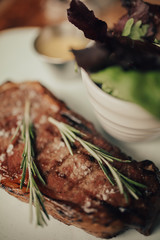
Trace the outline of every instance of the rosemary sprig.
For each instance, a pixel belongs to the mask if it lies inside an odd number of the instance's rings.
[[[112,156],[111,154],[87,141],[86,141],[81,137],[85,134],[83,134],[78,130],[74,128],[69,125],[62,122],[58,122],[58,121],[51,117],[50,118],[49,116],[48,121],[53,124],[58,128],[65,143],[71,155],[73,155],[72,146],[76,140],[77,141],[78,141],[87,151],[90,155],[96,159],[100,167],[111,184],[114,185],[116,183],[119,189],[120,193],[124,195],[127,201],[127,195],[125,191],[126,188],[130,194],[136,199],[139,199],[139,196],[141,196],[141,192],[136,188],[146,188],[146,186],[142,184],[130,179],[118,171],[111,163],[115,162],[113,161],[118,161],[124,163],[128,163],[132,161],[128,160],[122,160],[118,158]]]
[[[20,129],[22,134],[22,139],[24,143],[24,150],[22,155],[23,157],[21,164],[22,174],[20,185],[21,190],[23,186],[24,185],[26,173],[28,168],[28,177],[27,192],[29,188],[30,196],[29,202],[30,210],[30,221],[32,222],[33,215],[32,204],[33,203],[35,207],[36,215],[37,225],[44,226],[46,223],[44,216],[45,215],[49,220],[49,217],[45,208],[44,203],[44,199],[39,189],[35,180],[36,176],[44,185],[45,183],[34,161],[35,156],[34,147],[34,135],[33,126],[30,119],[30,102],[26,101],[25,105],[24,116],[22,122],[18,126],[12,139],[13,140],[18,133]]]

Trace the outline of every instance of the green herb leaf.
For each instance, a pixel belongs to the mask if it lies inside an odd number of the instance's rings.
[[[158,46],[159,48],[160,46],[160,40],[156,39],[154,40],[154,44]]]
[[[122,33],[122,36],[129,36],[131,34],[131,30],[134,23],[134,19],[132,18],[130,18],[126,23]]]
[[[148,24],[142,24],[142,21],[140,20],[135,23],[134,24],[134,19],[132,18],[130,18],[126,23],[122,33],[122,37],[123,36],[129,37],[134,40],[138,40],[143,41],[143,37],[145,37],[147,33],[149,26]]]
[[[43,213],[49,220],[49,217],[45,208],[44,204],[44,200],[42,195],[34,178],[35,177],[37,177],[44,185],[45,183],[34,161],[35,154],[34,151],[34,147],[33,149],[34,144],[33,139],[34,141],[34,136],[33,125],[31,124],[30,117],[30,102],[28,101],[27,100],[25,104],[24,117],[21,123],[21,126],[18,126],[15,132],[14,137],[17,135],[19,130],[21,129],[22,137],[24,144],[24,150],[22,155],[23,157],[21,165],[22,172],[22,176],[20,184],[20,188],[23,188],[24,182],[25,182],[26,172],[28,169],[29,178],[28,176],[27,190],[27,192],[29,188],[30,194],[30,201],[29,199],[30,207],[30,218],[32,222],[32,203],[34,204],[35,208],[37,221],[37,225],[43,226],[46,222],[44,218]]]

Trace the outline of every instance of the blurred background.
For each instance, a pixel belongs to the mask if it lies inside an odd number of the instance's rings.
[[[69,0],[0,0],[0,30],[4,29],[9,28],[24,26],[39,26],[54,25],[67,19],[66,10],[69,6]],[[123,9],[119,8],[121,2],[114,0],[100,0],[102,1],[94,0],[86,0],[85,2],[89,8],[94,10],[97,15],[107,16],[107,12],[109,8],[114,6],[118,15],[124,11]],[[114,16],[110,18],[113,18],[116,16],[115,11],[114,12]],[[109,21],[112,22],[112,19]]]
[[[66,10],[68,7],[70,1],[66,0],[0,0],[0,30],[8,28],[18,27],[23,26],[40,26],[53,25],[66,20]],[[120,0],[83,0],[89,8],[94,10],[96,15],[107,21],[109,27],[112,27],[114,23],[118,20],[120,16],[124,14],[125,10],[121,6]],[[160,5],[160,0],[145,0],[152,3],[159,3]]]

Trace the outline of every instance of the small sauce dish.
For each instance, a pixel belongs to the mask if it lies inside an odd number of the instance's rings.
[[[82,32],[81,32],[77,29],[73,27],[73,25],[68,22],[64,22],[54,26],[48,26],[40,29],[39,33],[34,41],[34,48],[39,57],[44,61],[44,62],[56,65],[64,65],[72,61],[74,61],[74,57],[71,51],[71,49],[81,49],[85,48],[88,43],[88,41],[84,36]]]

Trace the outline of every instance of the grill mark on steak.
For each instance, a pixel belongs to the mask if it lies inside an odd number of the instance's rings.
[[[98,237],[110,238],[129,228],[134,228],[146,235],[150,234],[156,218],[160,210],[160,188],[159,171],[153,163],[147,160],[140,162],[133,161],[130,163],[125,163],[115,162],[114,165],[124,174],[134,180],[147,185],[147,191],[142,191],[142,196],[138,201],[129,196],[129,201],[126,203],[124,196],[120,194],[117,186],[112,186],[108,181],[99,167],[96,161],[76,142],[73,150],[74,156],[70,155],[65,145],[57,128],[47,121],[48,116],[54,117],[58,120],[67,123],[72,122],[64,114],[72,116],[77,119],[87,128],[83,128],[81,124],[76,124],[76,128],[85,133],[86,133],[85,139],[111,153],[112,155],[122,159],[130,159],[126,155],[121,152],[117,147],[113,146],[105,140],[97,133],[92,124],[70,110],[65,104],[54,97],[51,93],[38,83],[34,82],[27,82],[18,84],[10,83],[3,84],[0,88],[0,131],[3,131],[0,135],[0,173],[1,179],[0,186],[20,200],[28,202],[29,194],[26,190],[26,185],[27,181],[22,189],[19,188],[22,170],[21,172],[20,166],[22,158],[23,144],[18,136],[14,141],[12,146],[9,148],[11,138],[19,120],[23,115],[25,98],[29,98],[31,102],[31,117],[34,124],[36,136],[36,164],[47,184],[44,186],[36,180],[38,185],[45,198],[45,206],[49,214],[68,225],[72,224],[83,229],[92,234]]]
[[[72,115],[71,114],[71,113],[64,112],[64,114],[62,111],[61,115],[67,119],[68,121],[69,119],[70,124],[74,127],[76,128],[78,125],[81,129],[82,132],[82,128],[85,132],[86,131],[91,133],[91,130],[86,126],[76,117]]]

